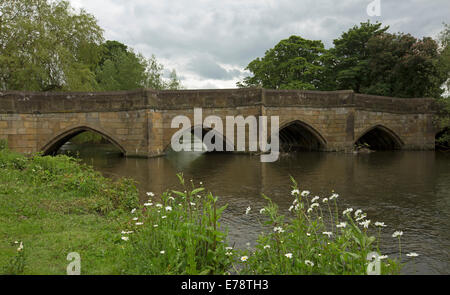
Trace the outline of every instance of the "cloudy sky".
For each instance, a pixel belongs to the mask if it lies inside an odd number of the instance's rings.
[[[184,86],[189,89],[212,88],[235,88],[235,84],[248,74],[243,70],[252,59],[263,56],[265,51],[291,35],[298,35],[308,39],[322,40],[326,47],[330,47],[334,39],[354,25],[369,19],[373,22],[378,21],[390,26],[390,32],[406,32],[418,37],[429,36],[436,37],[443,27],[442,22],[450,23],[450,0],[380,0],[381,16],[368,16],[367,6],[374,0],[187,0],[69,0],[75,8],[83,8],[95,16],[104,30],[106,39],[120,41],[149,57],[154,54],[167,70],[175,68]]]

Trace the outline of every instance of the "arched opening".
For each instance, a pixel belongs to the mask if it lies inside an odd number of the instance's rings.
[[[226,137],[212,128],[207,128],[200,126],[195,126],[181,133],[175,141],[178,140],[178,143],[184,146],[182,151],[189,152],[214,153],[218,153],[225,152],[232,150],[233,145],[226,139]],[[222,150],[216,150],[216,142],[222,141]],[[174,150],[171,145],[173,143],[169,143],[169,144],[166,148],[167,151],[172,151]],[[205,140],[205,136],[211,136],[211,140]],[[187,142],[183,142],[184,139]],[[201,146],[201,152],[199,149]]]
[[[372,150],[396,150],[400,149],[403,145],[402,141],[394,132],[387,128],[378,124],[377,126],[372,127],[365,131],[362,136],[359,137],[355,142],[355,147],[359,148],[363,147]]]
[[[60,153],[69,154],[76,154],[85,148],[92,150],[98,151],[100,150],[105,153],[110,153],[123,155],[126,153],[124,148],[111,137],[102,132],[86,126],[80,126],[64,132],[53,139],[41,149],[44,155],[56,155]]]
[[[280,128],[279,135],[280,151],[285,153],[299,151],[321,151],[325,150],[327,145],[326,141],[322,135],[313,128],[307,124],[303,122],[299,121],[294,121],[285,125]]]
[[[438,150],[449,150],[450,148],[450,127],[447,127],[437,133],[435,137],[435,148]]]

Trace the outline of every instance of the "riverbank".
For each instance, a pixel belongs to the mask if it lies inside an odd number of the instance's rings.
[[[124,179],[114,182],[101,176],[90,167],[80,164],[75,160],[66,156],[50,157],[37,156],[28,158],[0,148],[0,274],[66,274],[66,269],[69,262],[65,259],[70,252],[78,252],[82,257],[82,274],[120,274],[123,259],[120,259],[120,228],[130,210],[138,204],[138,193],[132,181]]]
[[[400,245],[401,232],[393,232],[394,228],[389,224],[386,234],[397,243],[397,250],[392,251],[380,246],[379,238],[385,223],[366,220],[366,214],[359,210],[337,205],[338,194],[333,193],[319,197],[299,188],[293,178],[292,191],[285,185],[285,199],[289,200],[290,207],[286,215],[280,214],[278,206],[269,199],[258,197],[261,202],[255,202],[238,213],[244,221],[248,219],[261,225],[264,232],[249,240],[247,247],[239,247],[230,242],[227,226],[223,227],[219,221],[222,211],[226,221],[230,211],[199,182],[185,179],[182,174],[178,174],[180,190],[168,190],[160,195],[147,192],[147,201],[139,206],[137,189],[131,181],[122,178],[114,182],[103,177],[91,168],[67,156],[47,157],[38,156],[26,157],[13,153],[2,147],[0,154],[0,273],[17,274],[65,274],[68,263],[66,259],[68,253],[76,252],[81,256],[82,274],[224,274],[231,273],[254,274],[365,274],[368,266],[367,256],[374,251],[386,258],[381,263],[381,274],[397,274],[402,266],[396,257],[402,257]]]

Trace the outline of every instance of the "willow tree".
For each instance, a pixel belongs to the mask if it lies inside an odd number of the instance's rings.
[[[31,0],[11,0],[0,2],[0,89],[41,91],[62,90],[96,90],[96,82],[94,70],[99,58],[100,45],[103,40],[103,32],[94,17],[83,10],[75,11],[67,1]]]

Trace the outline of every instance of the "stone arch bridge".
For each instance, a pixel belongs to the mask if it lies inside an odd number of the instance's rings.
[[[10,149],[25,154],[39,152],[51,155],[73,136],[88,130],[99,133],[120,149],[125,156],[136,156],[149,157],[163,155],[170,145],[172,135],[179,129],[171,129],[171,121],[175,116],[184,115],[193,120],[194,108],[202,108],[204,117],[214,115],[224,119],[228,116],[279,116],[280,128],[280,144],[283,150],[300,149],[330,151],[347,151],[352,149],[355,143],[367,143],[374,149],[433,150],[435,147],[435,136],[437,132],[433,124],[433,116],[436,110],[434,100],[425,98],[404,99],[356,94],[352,91],[335,91],[331,92],[284,90],[269,90],[258,88],[245,89],[155,91],[143,90],[120,92],[76,93],[60,93],[5,91],[0,92],[0,139],[7,139]]]

